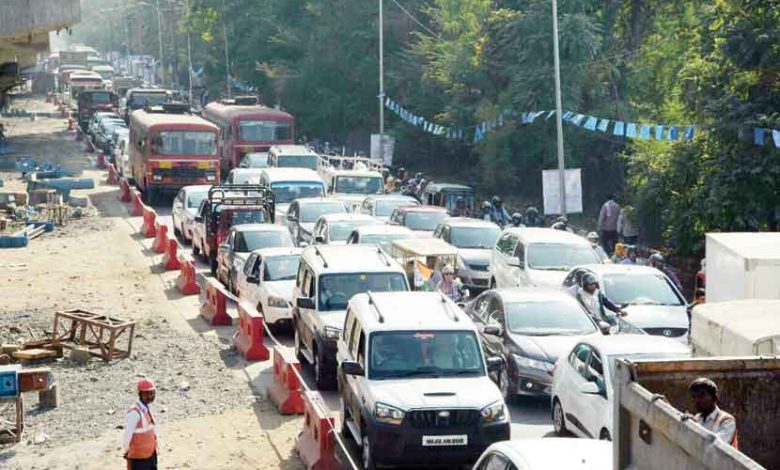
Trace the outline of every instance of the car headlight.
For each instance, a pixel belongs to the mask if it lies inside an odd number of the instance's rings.
[[[268,301],[269,308],[270,307],[280,308],[284,308],[288,307],[288,302],[284,299],[280,297],[274,296],[269,296]],[[327,329],[326,327],[326,331],[327,333]]]
[[[213,181],[216,179],[216,175],[212,173],[207,173],[206,176],[206,180],[209,181]]]
[[[401,424],[405,415],[404,411],[398,408],[379,402],[375,405],[375,417],[377,421],[388,424],[399,425]]]
[[[161,181],[163,180],[163,176],[162,175],[154,174],[153,176],[153,180],[156,181]]]
[[[339,336],[341,331],[339,328],[327,326],[324,328],[324,332],[326,339],[330,339],[334,340],[338,339]]]
[[[523,367],[541,370],[546,372],[551,373],[554,368],[554,364],[550,362],[533,359],[522,356],[516,354],[512,354],[512,357],[518,367]]]
[[[499,401],[487,406],[481,410],[481,415],[484,423],[488,423],[499,422],[507,420],[507,413],[505,405],[503,401]]]

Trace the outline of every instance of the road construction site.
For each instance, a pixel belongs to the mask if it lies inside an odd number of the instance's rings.
[[[94,189],[74,191],[90,200],[83,216],[29,242],[27,247],[2,251],[0,270],[7,281],[0,286],[0,344],[16,345],[52,336],[54,312],[77,309],[135,322],[130,357],[105,361],[95,358],[74,362],[67,352],[60,358],[40,364],[51,369],[60,393],[57,407],[41,409],[31,393],[24,403],[24,429],[18,443],[0,447],[0,468],[23,469],[65,468],[96,469],[124,467],[120,442],[125,411],[136,397],[135,384],[139,377],[151,377],[157,384],[157,398],[154,405],[160,438],[161,468],[247,469],[252,468],[305,468],[294,447],[305,426],[302,414],[282,416],[267,395],[268,387],[274,384],[274,347],[291,355],[292,331],[277,331],[278,345],[266,334],[259,337],[266,359],[248,361],[246,352],[235,349],[232,338],[241,324],[236,304],[227,295],[224,313],[231,325],[213,325],[201,316],[202,306],[210,301],[204,287],[211,276],[207,265],[193,258],[189,248],[176,242],[178,260],[193,267],[201,295],[185,295],[181,291],[182,270],[165,270],[165,251],[155,250],[155,238],[149,235],[149,217],[131,215],[135,202],[129,188],[110,182],[114,175],[96,167],[98,161],[67,127],[66,119],[46,117],[5,118],[15,152],[82,172],[80,178],[94,179]],[[547,400],[523,400],[510,406],[512,438],[533,438],[552,434]],[[153,228],[167,227],[166,245],[173,237],[169,201],[157,207],[142,206],[141,213],[154,213]],[[337,392],[322,392],[326,412],[338,424],[339,403]],[[56,110],[41,99],[17,102],[15,106],[55,114]],[[25,188],[18,174],[2,174],[7,189]],[[301,371],[306,384],[314,384],[307,366]],[[346,444],[353,458],[358,454],[353,444]]]

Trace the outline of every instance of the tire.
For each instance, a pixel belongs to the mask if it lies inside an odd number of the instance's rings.
[[[606,428],[604,428],[600,431],[599,440],[609,441],[612,442],[611,436],[609,432]]]
[[[343,439],[351,439],[352,436],[347,425],[347,414],[346,405],[342,394],[339,400],[340,424],[340,433]]]
[[[302,353],[302,348],[300,338],[297,328],[294,325],[294,349],[295,355],[299,362],[303,362],[307,360]]]
[[[327,375],[323,367],[324,360],[323,359],[319,349],[315,347],[315,349],[312,354],[314,361],[313,365],[315,380],[318,390],[331,390],[335,389],[335,385],[333,379]]]
[[[361,438],[362,447],[361,445],[361,462],[364,470],[376,470],[377,466],[373,455],[374,453],[373,443],[371,443],[367,432],[364,427]]]
[[[179,237],[177,238],[181,239],[183,238],[183,234],[182,231],[174,224],[174,237]]]
[[[496,283],[495,278],[491,278],[490,281],[489,285],[489,289],[496,289]]]
[[[565,420],[565,416],[562,407],[558,398],[554,398],[553,402],[552,417],[553,422],[554,430],[557,436],[564,436],[568,435],[568,431],[566,427]]]
[[[506,404],[511,404],[515,402],[516,398],[515,394],[510,392],[508,384],[509,384],[509,380],[506,366],[499,371],[498,382],[498,386],[501,392],[503,398]]]

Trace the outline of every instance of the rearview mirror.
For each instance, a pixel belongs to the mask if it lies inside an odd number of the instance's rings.
[[[307,309],[315,309],[315,304],[313,299],[312,298],[302,297],[298,297],[296,300],[296,305],[298,308]]]
[[[254,284],[259,284],[259,280],[258,277],[251,275],[253,276],[248,276],[246,279],[247,283]]]
[[[504,365],[504,358],[497,356],[487,358],[486,362],[487,364],[487,368],[489,372],[495,372],[499,371]]]
[[[595,381],[590,381],[582,384],[579,389],[579,392],[583,394],[596,395],[600,395],[601,391]]]
[[[227,243],[223,243],[218,246],[218,251],[220,251],[225,252],[229,250],[229,246]]]
[[[344,361],[341,365],[342,372],[347,375],[358,376],[364,376],[364,370],[362,366],[358,362],[352,361]]]
[[[297,217],[293,214],[288,213],[287,216],[287,220],[291,222],[297,222]]]
[[[502,334],[501,327],[497,325],[487,325],[482,328],[482,330],[483,334],[488,335],[496,336],[498,337],[502,336]]]
[[[316,236],[314,240],[316,244],[323,244],[325,241],[324,237],[322,236]]]

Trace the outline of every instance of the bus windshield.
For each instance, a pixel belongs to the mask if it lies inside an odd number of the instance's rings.
[[[147,104],[153,106],[162,105],[168,101],[166,93],[133,93],[131,97],[127,102],[127,106],[133,109],[137,109],[144,108]]]
[[[334,189],[336,193],[357,194],[375,194],[382,193],[384,189],[384,182],[381,176],[337,176]]]
[[[284,141],[292,138],[292,128],[291,123],[287,122],[247,120],[239,122],[239,136],[241,141],[255,142],[276,141]]]
[[[214,132],[194,131],[163,131],[156,135],[153,141],[153,153],[157,155],[175,156],[180,155],[216,156],[216,135]]]
[[[298,156],[292,155],[281,155],[277,157],[276,166],[282,168],[305,168],[315,170],[317,170],[317,155],[302,155]]]

